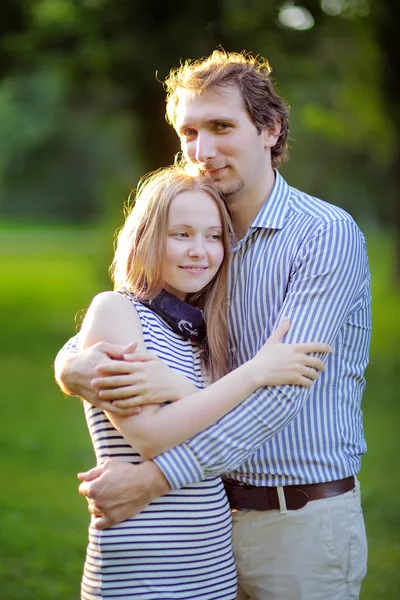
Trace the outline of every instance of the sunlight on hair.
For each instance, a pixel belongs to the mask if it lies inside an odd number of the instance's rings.
[[[191,177],[195,177],[201,174],[200,168],[198,165],[191,163],[187,163],[185,166],[185,170]]]
[[[279,12],[279,19],[280,23],[286,27],[297,30],[301,31],[311,29],[314,25],[314,19],[310,12],[306,8],[299,6],[294,6],[291,2],[283,5]]]

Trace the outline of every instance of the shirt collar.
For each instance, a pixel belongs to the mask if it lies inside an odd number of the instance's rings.
[[[270,195],[253,221],[249,229],[259,228],[272,229],[281,229],[283,228],[286,215],[289,208],[290,188],[287,183],[277,170],[275,170],[275,181],[274,186]]]

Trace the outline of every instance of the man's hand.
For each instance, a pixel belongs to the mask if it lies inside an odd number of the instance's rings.
[[[57,381],[64,392],[70,395],[75,395],[85,399],[91,404],[105,411],[108,411],[118,415],[125,416],[137,413],[139,409],[122,410],[106,399],[100,397],[97,390],[92,386],[91,382],[97,375],[96,367],[100,364],[108,364],[113,363],[117,360],[123,359],[124,353],[129,353],[134,351],[137,343],[133,342],[127,346],[122,346],[105,342],[100,342],[84,350],[78,352],[66,353],[65,358],[63,355],[56,361],[55,368],[55,373]]]
[[[82,482],[79,487],[79,493],[87,498],[89,512],[93,515],[92,523],[96,529],[104,529],[128,519],[139,513],[153,500],[171,490],[170,485],[162,472],[152,460],[136,465],[130,463],[113,460],[108,460],[104,463],[84,473],[78,473],[78,477]]]
[[[100,399],[104,401],[111,401],[113,407],[123,409],[148,404],[158,404],[169,401],[175,401],[196,391],[195,386],[185,377],[169,368],[159,357],[148,352],[133,352],[124,354],[124,361],[108,361],[97,366],[97,377],[91,382],[93,389],[97,392]]]

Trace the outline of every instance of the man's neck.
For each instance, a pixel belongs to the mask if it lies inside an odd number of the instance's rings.
[[[246,193],[245,189],[240,193],[234,197],[230,198],[228,202],[231,214],[233,227],[236,239],[239,240],[243,238],[247,232],[251,224],[269,197],[273,189],[275,182],[275,172],[271,169],[264,181],[262,188],[256,190],[252,193]]]

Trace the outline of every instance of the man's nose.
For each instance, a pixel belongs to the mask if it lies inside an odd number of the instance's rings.
[[[210,160],[216,158],[216,150],[214,141],[212,136],[207,133],[199,133],[196,140],[195,157],[196,161],[200,163],[205,163]]]

